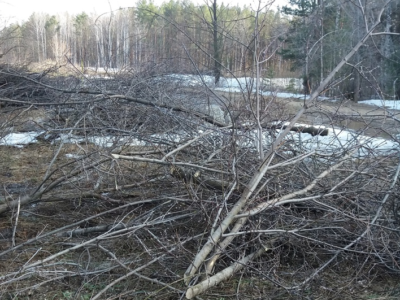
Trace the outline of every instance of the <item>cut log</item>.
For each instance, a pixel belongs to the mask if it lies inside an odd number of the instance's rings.
[[[323,127],[319,127],[303,125],[295,125],[289,130],[292,131],[302,133],[307,133],[313,135],[311,136],[316,136],[318,135],[323,136],[327,136],[329,133],[329,129]],[[270,128],[272,129],[281,129],[283,130],[287,128],[287,125],[279,126],[280,125],[275,125]]]

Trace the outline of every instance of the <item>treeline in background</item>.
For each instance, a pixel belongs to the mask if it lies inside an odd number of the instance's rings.
[[[304,92],[308,93],[320,82],[367,31],[364,15],[373,21],[384,0],[375,1],[366,6],[369,11],[365,12],[343,0],[290,0],[290,5],[279,8],[272,8],[271,3],[240,7],[228,5],[221,1],[213,0],[206,4],[198,5],[188,1],[169,1],[159,6],[145,0],[139,2],[136,6],[96,15],[83,12],[77,15],[50,15],[42,13],[33,13],[29,19],[19,24],[10,24],[1,30],[1,51],[4,61],[14,64],[39,63],[70,63],[83,70],[87,68],[128,69],[137,72],[145,70],[156,73],[213,74],[218,82],[220,76],[260,76],[264,78],[283,77],[302,77],[304,84]],[[329,88],[328,96],[337,96],[359,100],[372,97],[387,99],[398,99],[400,94],[400,83],[398,79],[400,72],[400,37],[395,34],[400,32],[400,1],[391,1],[380,25],[382,30],[393,34],[375,36],[365,44],[337,75]]]

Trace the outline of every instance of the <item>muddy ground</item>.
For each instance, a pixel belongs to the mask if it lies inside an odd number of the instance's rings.
[[[365,135],[373,137],[380,137],[389,138],[400,133],[399,119],[400,111],[361,103],[356,103],[350,100],[327,100],[323,99],[317,101],[312,105],[308,107],[306,111],[298,121],[311,125],[322,125],[331,128],[335,127],[353,130]],[[282,120],[290,120],[304,105],[304,100],[297,98],[279,98],[265,97],[263,101],[264,106],[274,104],[281,107]],[[225,101],[232,102],[242,101],[242,96],[238,94],[230,94],[223,92],[217,92]]]

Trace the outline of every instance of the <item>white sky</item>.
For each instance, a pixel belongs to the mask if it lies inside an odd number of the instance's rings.
[[[1,21],[5,21],[8,23],[17,21],[26,20],[34,12],[43,12],[51,14],[63,13],[67,11],[71,14],[77,14],[83,12],[83,11],[89,14],[93,12],[97,14],[101,14],[110,11],[110,6],[113,10],[122,7],[135,6],[137,0],[0,0],[0,15]],[[239,4],[240,5],[248,5],[255,0],[217,0],[220,2],[231,5]],[[288,0],[276,0],[282,7],[282,3],[286,3]],[[157,0],[153,1],[158,5],[165,1],[161,0]],[[196,3],[202,3],[207,0],[195,0]],[[268,0],[261,0],[264,2]]]

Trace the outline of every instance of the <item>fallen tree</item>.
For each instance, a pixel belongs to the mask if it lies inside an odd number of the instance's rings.
[[[54,286],[65,292],[65,280],[78,291],[74,296],[96,299],[107,297],[134,298],[140,290],[149,298],[159,299],[221,295],[229,288],[218,284],[234,279],[235,297],[266,297],[265,290],[295,299],[319,288],[322,281],[329,297],[336,295],[335,284],[326,271],[338,272],[334,263],[342,270],[341,277],[351,281],[366,269],[364,276],[387,269],[398,275],[398,198],[399,152],[396,135],[391,136],[392,148],[382,150],[372,137],[366,140],[358,139],[362,132],[353,134],[350,139],[322,144],[318,139],[333,134],[330,130],[296,125],[332,78],[327,77],[289,124],[263,126],[264,159],[260,162],[255,131],[260,124],[276,124],[277,120],[288,120],[288,115],[284,108],[265,110],[258,123],[247,109],[255,103],[250,96],[240,109],[244,112],[230,125],[221,123],[199,111],[191,101],[216,104],[227,110],[232,109],[228,100],[209,89],[189,89],[184,83],[159,80],[136,73],[134,90],[125,90],[123,84],[74,78],[69,86],[60,86],[58,76],[37,80],[22,73],[12,75],[38,86],[54,98],[48,103],[33,93],[31,98],[5,99],[15,114],[3,110],[3,136],[8,136],[5,127],[18,126],[24,116],[45,110],[52,115],[39,124],[53,137],[18,151],[1,145],[2,178],[5,199],[0,211],[8,220],[1,224],[7,231],[7,241],[0,254],[3,260],[0,286],[1,297],[19,297],[27,293],[57,297]],[[332,73],[336,72],[374,32],[372,28]],[[302,139],[307,131],[316,139],[314,148],[305,148]],[[264,97],[265,107],[271,108],[276,98]],[[385,118],[397,119],[388,112]],[[250,89],[243,94],[252,95]]]

